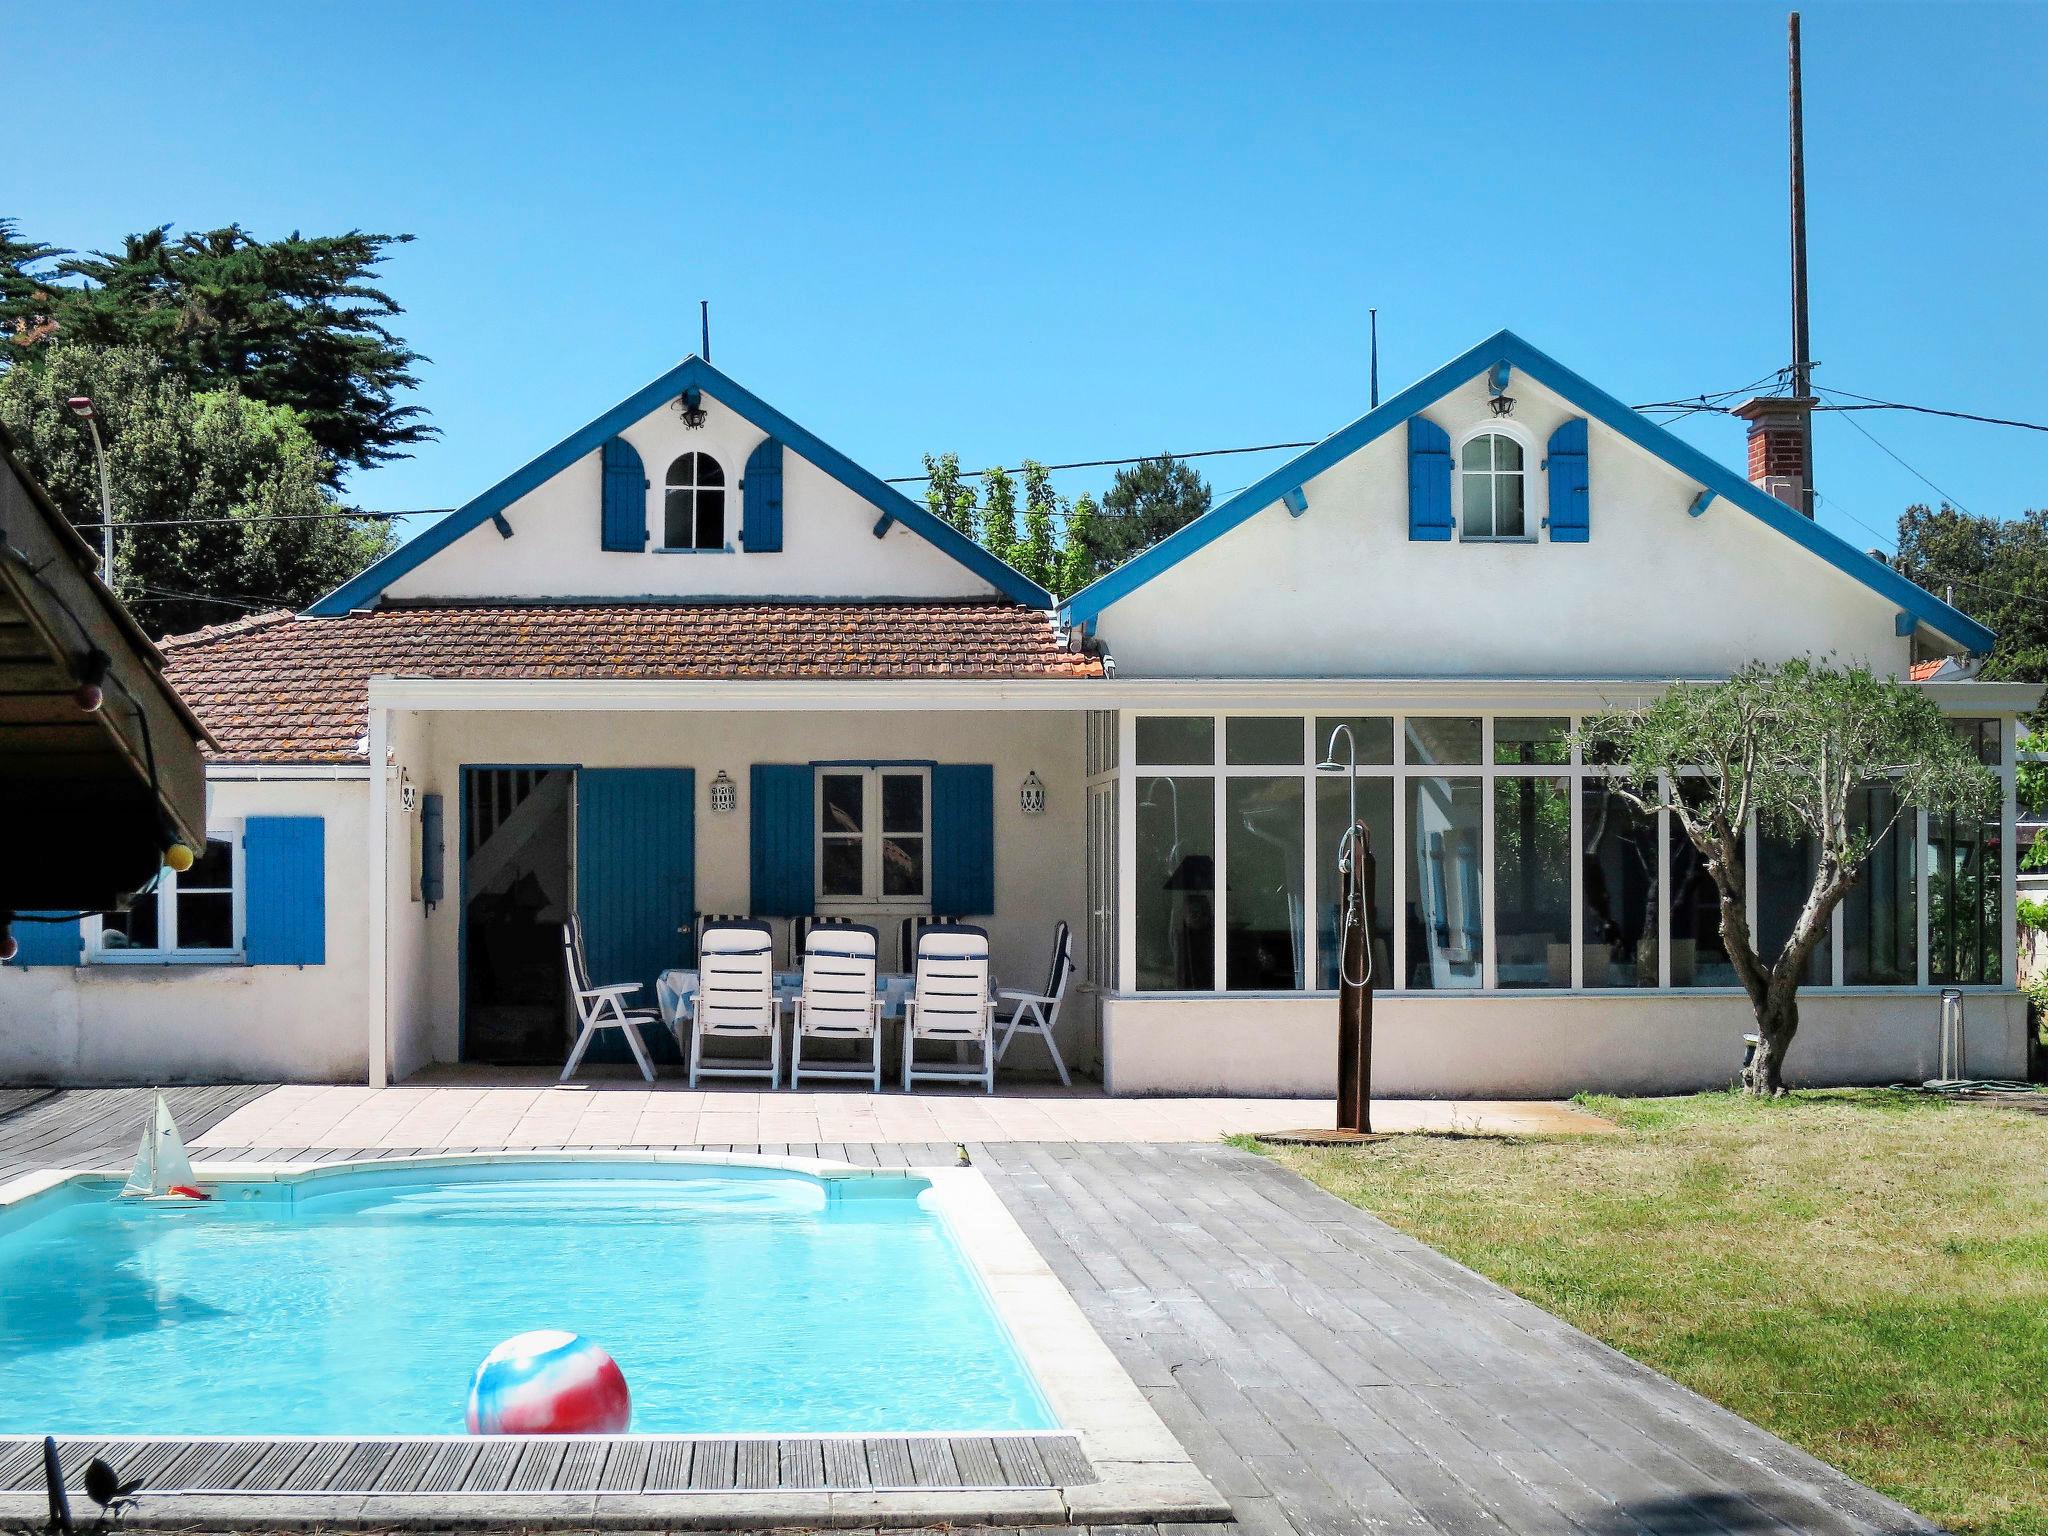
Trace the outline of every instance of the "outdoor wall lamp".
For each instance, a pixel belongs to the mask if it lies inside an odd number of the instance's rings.
[[[1033,770],[1028,772],[1020,788],[1020,803],[1023,814],[1033,816],[1042,814],[1046,807],[1046,787]]]
[[[708,414],[703,405],[702,392],[694,386],[685,390],[676,402],[676,406],[686,426],[692,429],[701,428],[705,423]]]
[[[711,781],[709,788],[710,808],[716,813],[723,814],[732,812],[736,808],[737,798],[736,783],[725,770],[720,769]]]

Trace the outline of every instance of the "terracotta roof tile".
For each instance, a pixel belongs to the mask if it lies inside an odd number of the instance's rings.
[[[397,608],[311,619],[280,610],[164,640],[168,678],[220,742],[214,760],[249,762],[341,762],[362,760],[370,675],[494,679],[1071,679],[1103,676],[1100,659],[1064,650],[1047,614],[1009,603],[903,603],[589,604]]]
[[[1946,665],[1946,658],[1936,658],[1912,663],[1909,668],[1909,679],[1915,682],[1929,680]]]

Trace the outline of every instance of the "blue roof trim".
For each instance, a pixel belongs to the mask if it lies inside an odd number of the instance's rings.
[[[370,605],[390,584],[597,449],[607,439],[690,388],[705,391],[849,489],[882,509],[885,519],[902,524],[1019,603],[1042,609],[1054,606],[1052,594],[723,374],[694,354],[453,512],[304,610],[310,616],[332,617]]]
[[[1281,499],[1283,493],[1310,480],[1459,387],[1504,363],[1532,378],[1611,430],[1694,479],[1703,489],[1737,506],[1894,603],[1933,630],[1974,653],[1988,652],[1995,640],[1994,633],[1845,540],[1782,503],[1740,475],[1638,413],[1510,331],[1503,330],[1479,343],[1124,564],[1066,600],[1061,611],[1065,624],[1083,623]]]

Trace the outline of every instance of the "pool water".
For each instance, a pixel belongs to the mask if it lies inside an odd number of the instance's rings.
[[[458,1168],[367,1169],[290,1184],[223,1185],[212,1204],[174,1205],[115,1199],[113,1183],[75,1185],[0,1220],[0,1432],[46,1434],[462,1434],[468,1385],[476,1366],[500,1340],[529,1329],[570,1329],[600,1344],[616,1358],[633,1393],[633,1432],[721,1434],[1013,1430],[1053,1427],[1053,1418],[964,1255],[916,1177],[824,1181],[778,1170],[719,1166],[501,1163]]]

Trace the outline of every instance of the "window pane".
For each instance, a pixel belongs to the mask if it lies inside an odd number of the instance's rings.
[[[1765,828],[1758,838],[1756,905],[1758,957],[1767,968],[1775,963],[1806,901],[1815,873],[1818,857],[1810,839],[1803,834],[1793,839]],[[1810,957],[1802,983],[1808,985],[1828,985],[1833,971],[1831,938],[1823,932]]]
[[[716,487],[725,485],[725,479],[721,465],[715,458],[707,454],[691,455],[696,460],[696,477],[698,485]]]
[[[159,892],[151,891],[134,898],[134,903],[127,913],[106,913],[102,919],[102,947],[109,950],[141,949],[150,951],[160,946],[159,911]]]
[[[1492,439],[1494,446],[1494,466],[1497,471],[1521,471],[1524,463],[1523,449],[1519,442],[1510,437],[1496,434]]]
[[[199,889],[227,890],[232,887],[233,847],[231,841],[209,838],[205,850],[195,861],[192,867],[177,878],[177,886],[181,891]]]
[[[1685,831],[1676,814],[1668,818],[1671,896],[1670,938],[1671,942],[1670,984],[1674,987],[1732,987],[1740,984],[1722,936],[1719,890],[1704,857]],[[1677,786],[1689,805],[1702,803],[1708,791],[1699,779],[1680,779]]]
[[[1214,990],[1214,782],[1213,778],[1144,776],[1137,780],[1134,870],[1137,986],[1139,990]]]
[[[1408,985],[1418,989],[1478,988],[1483,982],[1482,842],[1482,785],[1477,779],[1416,778],[1407,780],[1408,897]]]
[[[821,845],[820,858],[821,893],[827,896],[859,896],[863,894],[862,858],[862,842],[856,838],[826,838]]]
[[[1192,717],[1141,717],[1135,724],[1135,743],[1138,763],[1143,764],[1180,765],[1212,765],[1215,760],[1214,721],[1211,716]]]
[[[696,547],[702,549],[722,549],[725,541],[724,491],[720,490],[699,490],[696,494],[697,502]]]
[[[1583,938],[1584,985],[1589,988],[1652,986],[1656,985],[1657,889],[1658,856],[1654,815],[1645,814],[1595,779],[1582,784],[1582,819],[1584,926]]]
[[[1336,865],[1338,845],[1345,831],[1350,801],[1344,777],[1325,777],[1317,780],[1317,829],[1311,859],[1315,872],[1318,948],[1318,986],[1324,990],[1335,990],[1339,981],[1341,892]],[[1374,925],[1371,949],[1372,985],[1381,989],[1392,987],[1392,927],[1397,909],[1394,891],[1396,868],[1393,837],[1394,809],[1393,779],[1386,777],[1360,777],[1357,781],[1358,816],[1367,825],[1376,869],[1370,917]]]
[[[822,806],[821,831],[827,833],[854,833],[863,829],[863,776],[856,774],[827,774],[823,776],[821,794]]]
[[[1225,983],[1229,990],[1301,990],[1306,986],[1303,837],[1304,781],[1299,778],[1236,778],[1226,781],[1226,872]]]
[[[1462,529],[1464,536],[1478,538],[1492,537],[1493,531],[1492,476],[1466,473],[1461,476]]]
[[[1393,761],[1393,723],[1390,717],[1326,717],[1315,719],[1314,748],[1319,762],[1332,751],[1331,737],[1339,724],[1347,726],[1350,731],[1358,765],[1390,765]],[[1344,743],[1340,740],[1335,745],[1335,762],[1345,763]]]
[[[1917,840],[1910,810],[1892,825],[1898,799],[1889,785],[1870,785],[1853,796],[1850,807],[1851,828],[1867,833],[1887,828],[1872,851],[1862,877],[1850,891],[1840,910],[1844,941],[1844,982],[1850,985],[1911,985],[1917,981]]]
[[[1511,765],[1561,765],[1569,762],[1570,755],[1567,740],[1569,721],[1563,718],[1539,717],[1496,717],[1494,724],[1494,763]]]
[[[1476,765],[1482,761],[1481,723],[1477,717],[1459,718],[1410,716],[1405,720],[1408,764],[1445,765]]]
[[[883,895],[893,897],[915,897],[924,894],[924,840],[923,836],[897,835],[884,837],[882,844],[882,873]]]
[[[667,548],[692,548],[695,535],[694,491],[672,489],[665,492],[663,544]]]
[[[1304,758],[1303,721],[1301,717],[1234,717],[1226,720],[1226,761],[1231,764],[1300,766]]]
[[[178,907],[177,945],[180,950],[224,950],[234,948],[232,894],[227,892],[190,893],[180,890],[175,897]]]
[[[1486,472],[1492,468],[1491,441],[1490,436],[1480,436],[1469,441],[1464,445],[1461,455],[1461,466],[1465,471]]]
[[[894,832],[922,833],[924,829],[924,780],[921,774],[885,774],[882,779],[882,829],[885,833]]]
[[[1985,824],[1951,816],[1929,816],[1929,906],[1930,980],[1939,983],[1971,984],[1998,982],[2002,965],[2000,938],[2001,906],[1997,823]]]
[[[1525,535],[1524,508],[1524,479],[1518,474],[1496,476],[1494,487],[1495,532],[1497,537],[1518,538]]]
[[[1570,785],[1567,778],[1505,777],[1494,780],[1495,845],[1496,963],[1498,985],[1503,988],[1570,987],[1571,979]]]

